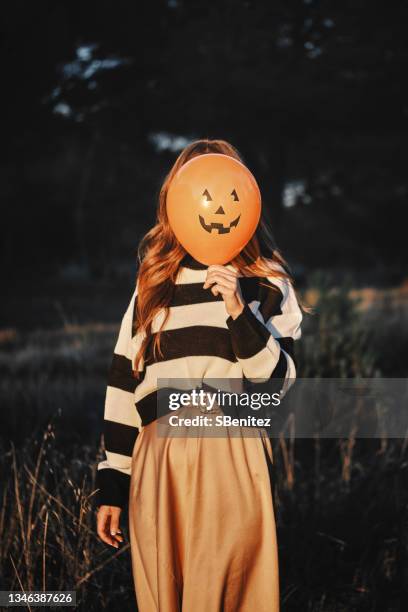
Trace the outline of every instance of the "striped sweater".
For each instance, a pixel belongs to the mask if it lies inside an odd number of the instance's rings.
[[[157,418],[157,378],[176,379],[228,379],[232,378],[267,379],[274,377],[287,380],[290,384],[296,376],[296,362],[294,354],[294,341],[301,337],[302,314],[292,286],[288,281],[272,277],[244,277],[239,280],[245,307],[236,320],[228,315],[221,295],[214,296],[210,289],[203,289],[207,267],[187,254],[181,263],[170,307],[169,316],[163,328],[161,339],[163,355],[154,358],[149,349],[139,367],[142,376],[137,380],[132,374],[132,365],[141,341],[141,335],[135,327],[135,316],[137,301],[137,284],[121,323],[108,375],[104,412],[103,429],[106,458],[97,464],[97,503],[122,507],[128,505],[132,453],[136,438],[142,428]],[[153,323],[152,335],[161,327],[164,312],[159,312]]]

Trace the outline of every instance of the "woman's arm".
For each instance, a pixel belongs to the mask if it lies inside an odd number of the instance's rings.
[[[251,303],[251,307],[245,303],[241,313],[235,318],[229,316],[226,322],[231,334],[231,339],[234,352],[242,367],[245,377],[254,382],[263,382],[271,378],[279,378],[286,382],[286,391],[296,377],[296,360],[294,352],[294,342],[301,337],[301,328],[302,314],[292,284],[287,280],[268,276],[265,280],[267,287],[260,285],[258,300]]]
[[[208,268],[207,278],[204,287],[211,287],[211,291],[216,295],[220,293],[223,297],[229,315],[226,322],[230,331],[233,350],[242,367],[244,376],[252,382],[267,382],[271,377],[282,380],[284,392],[288,389],[296,376],[296,362],[294,354],[294,343],[301,335],[302,313],[297,301],[294,289],[290,281],[272,276],[260,279],[258,294],[255,299],[251,300],[250,305],[246,304],[242,296],[237,272],[224,267],[213,265]]]
[[[137,286],[122,320],[109,371],[105,400],[103,429],[106,458],[97,465],[97,484],[98,488],[97,501],[98,505],[116,506],[122,508],[128,503],[132,454],[134,445],[141,426],[140,418],[136,409],[134,395],[137,381],[132,374],[132,340],[135,334],[133,323],[137,290]]]

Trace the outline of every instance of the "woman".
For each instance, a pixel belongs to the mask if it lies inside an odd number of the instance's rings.
[[[157,378],[228,379],[286,379],[287,385],[296,375],[293,342],[300,337],[301,312],[286,264],[272,243],[263,220],[247,246],[227,265],[204,266],[186,252],[176,239],[169,225],[166,213],[166,193],[173,176],[184,163],[195,156],[206,153],[221,153],[243,161],[236,149],[224,140],[204,140],[195,141],[183,150],[165,180],[160,192],[156,224],[144,237],[139,248],[139,267],[135,289],[121,324],[108,379],[104,420],[106,459],[98,464],[97,483],[99,488],[98,533],[103,541],[117,548],[123,539],[119,525],[120,512],[129,502],[129,526],[133,574],[139,612],[213,612],[262,611],[275,612],[279,610],[279,580],[277,547],[270,470],[273,459],[271,443],[264,430],[257,430],[258,435],[222,436],[190,435],[186,426],[184,437],[157,434]]]

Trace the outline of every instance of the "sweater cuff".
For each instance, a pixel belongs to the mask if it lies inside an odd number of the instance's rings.
[[[243,309],[235,320],[230,316],[227,318],[226,323],[231,333],[231,337],[232,347],[237,358],[240,359],[247,359],[255,355],[265,348],[270,333],[263,327],[261,322],[259,322],[246,302]],[[263,329],[263,334],[261,332],[260,325]]]
[[[96,484],[98,489],[99,489],[96,495],[97,506],[104,505],[116,506],[122,508],[128,507],[130,487],[130,476],[113,468],[103,468],[96,471]]]

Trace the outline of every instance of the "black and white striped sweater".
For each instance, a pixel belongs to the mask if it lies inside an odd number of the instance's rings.
[[[128,502],[133,447],[139,431],[157,417],[157,378],[176,379],[228,379],[232,378],[265,379],[275,377],[292,381],[296,376],[296,362],[294,354],[294,341],[301,337],[302,314],[292,286],[288,281],[272,277],[244,277],[239,279],[241,290],[245,303],[244,310],[235,320],[228,316],[222,296],[214,296],[210,289],[203,289],[207,267],[186,254],[180,267],[170,307],[170,313],[161,335],[162,356],[155,359],[148,353],[140,366],[141,378],[136,380],[132,374],[132,364],[142,339],[134,325],[137,300],[137,284],[122,320],[109,371],[104,410],[104,439],[106,458],[97,465],[98,504],[124,507]],[[159,329],[163,318],[161,311],[153,323],[153,334]],[[274,286],[277,290],[261,285],[260,281]],[[273,267],[279,265],[271,261]]]

